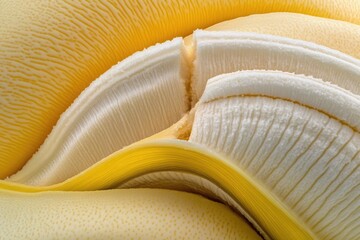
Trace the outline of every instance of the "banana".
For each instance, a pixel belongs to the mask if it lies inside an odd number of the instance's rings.
[[[243,71],[217,76],[210,80],[192,118],[192,128],[189,142],[200,144],[219,153],[238,168],[242,170],[254,181],[269,191],[270,195],[285,205],[287,210],[295,215],[298,223],[305,225],[317,239],[355,239],[360,235],[358,218],[359,214],[360,176],[359,166],[360,162],[360,110],[360,100],[358,96],[346,90],[314,78],[282,72],[266,71]],[[119,187],[156,187],[176,189],[201,193],[212,198],[219,199],[238,210],[252,222],[263,236],[267,236],[248,212],[243,209],[223,190],[210,182],[192,175],[171,171],[148,173],[124,183]],[[222,176],[233,177],[217,168]]]
[[[48,4],[36,0],[26,5],[17,2],[3,3],[0,12],[1,32],[0,50],[5,53],[0,61],[4,80],[0,83],[1,109],[0,164],[0,177],[12,176],[5,181],[0,180],[0,209],[5,235],[14,239],[31,237],[89,238],[117,237],[132,238],[183,238],[226,237],[256,239],[288,239],[354,239],[360,235],[358,220],[360,199],[359,177],[360,143],[360,67],[358,41],[359,29],[358,2],[349,7],[341,4],[340,11],[347,9],[348,14],[331,10],[340,4],[336,1],[326,3],[314,2],[267,5],[260,0],[255,2],[219,2],[219,6],[196,1],[176,12],[165,11],[166,3],[143,1],[146,7],[136,8],[136,2],[109,1],[99,3],[55,2]],[[290,13],[272,13],[235,19],[209,28],[211,32],[199,30],[185,39],[177,38],[139,52],[120,62],[105,72],[110,66],[137,50],[173,37],[190,33],[194,28],[207,26],[220,19],[276,9],[306,13],[314,16]],[[200,194],[231,207],[238,215],[223,205],[192,194],[168,190],[128,189],[145,187],[172,189]],[[95,192],[52,192],[57,191],[90,191],[110,188],[121,189]],[[54,129],[50,132],[59,115],[75,99],[74,103],[62,114]],[[48,137],[31,159],[27,161],[49,132]],[[156,17],[145,22],[144,11]],[[80,94],[89,83],[103,72],[101,76]],[[350,22],[319,18],[315,16],[330,17]],[[250,6],[237,13],[236,7]],[[45,13],[34,20],[41,8]],[[197,231],[189,231],[189,222]],[[44,26],[51,26],[44,35]],[[158,219],[156,226],[150,219]],[[31,32],[25,41],[25,32]],[[26,19],[19,23],[14,19]],[[182,15],[190,16],[183,21]],[[280,22],[285,28],[278,28]],[[326,33],[326,38],[318,33]]]
[[[2,235],[0,239],[24,239],[28,238],[35,239],[105,239],[142,239],[146,238],[157,239],[182,239],[186,238],[197,239],[211,238],[244,239],[262,239],[246,222],[229,208],[219,203],[214,202],[194,194],[167,190],[145,189],[124,189],[90,192],[49,192],[32,195],[23,193],[3,192],[0,201],[0,211],[3,216],[0,221],[2,228]],[[33,216],[36,212],[36,222]]]
[[[184,59],[183,43],[181,37],[170,41],[166,42],[137,53],[114,66],[90,85],[63,114],[51,133],[39,150],[18,173],[11,176],[8,180],[34,185],[48,185],[61,182],[79,173],[105,157],[129,144],[133,143],[169,127],[180,119],[188,110],[189,102],[186,91],[187,80],[189,75],[187,65]]]
[[[360,141],[360,98],[349,91],[315,78],[276,71],[258,71],[244,71],[221,75],[209,80],[203,96],[193,110],[178,125],[187,126],[183,121],[190,121],[191,129],[189,141],[169,140],[162,141],[150,139],[141,143],[136,143],[113,154],[79,174],[59,184],[41,187],[33,187],[14,183],[0,182],[0,188],[16,191],[33,192],[55,190],[92,190],[119,187],[159,187],[197,192],[230,205],[248,219],[252,224],[265,238],[284,239],[292,238],[301,239],[353,239],[359,234],[357,221],[360,190],[358,186],[359,179]],[[264,215],[271,213],[271,220]]]
[[[250,33],[221,32],[212,32],[198,31],[194,33],[195,50],[194,57],[191,87],[192,85],[192,100],[194,105],[202,95],[207,80],[213,77],[221,74],[240,70],[263,69],[297,73],[312,76],[331,82],[343,88],[350,90],[356,94],[360,94],[360,61],[340,52],[308,42],[270,35]]]
[[[189,141],[201,144],[222,154],[257,181],[296,214],[319,239],[354,239],[360,235],[358,218],[360,201],[360,170],[360,100],[358,96],[336,86],[306,76],[280,72],[256,71],[242,71],[218,76],[210,80],[197,108]]]
[[[113,65],[136,51],[177,36],[190,34],[195,28],[204,28],[221,21],[256,13],[277,12],[294,12],[346,21],[356,24],[360,23],[360,4],[357,0],[309,1],[256,0],[236,1],[219,0],[173,1],[156,1],[146,0],[134,1],[110,0],[98,2],[76,1],[45,1],[37,0],[29,2],[2,0],[0,4],[0,50],[1,54],[0,69],[1,122],[0,151],[1,166],[0,171],[0,179],[17,172],[41,145],[62,113],[68,108],[73,101],[89,84]]]
[[[257,14],[238,18],[218,23],[210,27],[206,28],[206,31],[226,31],[251,32],[274,35],[316,43],[342,52],[358,59],[360,58],[360,44],[358,40],[360,37],[360,30],[358,25],[347,22],[301,14],[282,12],[275,12],[277,13]],[[186,46],[191,46],[194,36],[190,35],[184,39]]]
[[[30,193],[48,191],[61,191],[65,190],[88,191],[118,187],[122,187],[132,179],[142,176],[151,172],[173,171],[180,172],[188,172],[193,175],[198,176],[213,183],[225,192],[232,198],[237,210],[249,216],[248,220],[252,223],[265,238],[274,239],[315,239],[313,233],[282,204],[268,193],[264,188],[252,180],[247,174],[220,155],[201,145],[182,140],[166,139],[156,139],[134,144],[114,153],[81,173],[61,183],[48,186],[39,187],[0,181],[0,193],[7,190]],[[223,200],[219,194],[220,199],[225,202],[229,201],[225,194]],[[211,185],[207,185],[208,191],[213,191]]]
[[[190,95],[194,106],[202,92],[208,78],[224,73],[246,69],[259,69],[278,70],[309,75],[337,84],[356,93],[360,93],[360,61],[343,53],[312,43],[277,36],[253,33],[218,32],[197,31],[194,35],[194,58],[188,56],[189,49],[185,50],[182,38],[178,38],[137,53],[116,65],[95,81],[81,94],[64,114],[39,150],[23,168],[6,180],[30,185],[52,185],[63,181],[79,173],[119,149],[164,130],[181,118],[189,109]],[[187,125],[180,131],[179,122],[173,130],[174,138],[185,139],[190,135],[191,125],[189,120],[184,121]],[[169,137],[170,128],[164,136],[155,135],[151,138]]]

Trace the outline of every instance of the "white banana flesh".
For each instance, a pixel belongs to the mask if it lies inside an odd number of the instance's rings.
[[[356,94],[360,94],[360,61],[341,52],[309,42],[270,35],[264,34],[237,32],[220,32],[196,31],[193,36],[195,44],[194,49],[194,55],[192,87],[192,99],[193,105],[198,101],[204,90],[207,80],[220,74],[243,70],[251,70],[255,69],[272,70],[308,75],[328,81],[341,87],[352,91]]]
[[[137,53],[116,65],[96,80],[84,91],[61,117],[59,121],[40,149],[24,167],[17,173],[11,176],[8,180],[33,185],[49,185],[61,182],[77,174],[114,152],[132,143],[154,134],[170,126],[183,116],[188,109],[188,102],[186,94],[186,83],[188,76],[187,66],[184,62],[182,39],[179,38],[166,42]]]
[[[195,118],[189,141],[199,143],[222,154],[251,176],[288,207],[321,239],[353,239],[360,235],[359,227],[360,208],[360,133],[360,102],[357,96],[339,88],[312,78],[288,73],[259,71],[245,71],[217,76],[209,81],[206,90],[196,108]]]

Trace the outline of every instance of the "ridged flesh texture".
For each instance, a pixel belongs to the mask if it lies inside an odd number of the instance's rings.
[[[246,53],[240,49],[251,49],[248,58],[250,65],[256,68],[287,70],[295,68],[294,72],[309,74],[334,82],[349,90],[309,77],[280,72],[248,71],[220,76],[209,81],[206,91],[200,102],[184,120],[192,122],[194,111],[196,116],[189,141],[202,144],[224,155],[258,182],[266,189],[263,194],[269,194],[287,207],[275,211],[286,212],[288,208],[296,216],[293,221],[300,226],[306,222],[305,229],[311,229],[311,233],[321,238],[338,239],[350,237],[358,233],[350,230],[357,227],[359,189],[356,185],[359,181],[359,159],[360,99],[357,93],[358,60],[336,51],[310,43],[281,37],[250,33],[218,32],[199,32],[195,34],[196,61],[192,70],[196,73],[215,75],[240,68],[237,63],[245,63],[238,56]],[[139,124],[156,122],[158,114],[151,115],[154,119],[148,122],[144,109],[158,108],[164,113],[171,113],[173,123],[187,111],[186,80],[189,76],[186,59],[183,55],[183,39],[175,39],[137,54],[116,65],[86,89],[64,114],[38,154],[50,154],[41,161],[34,159],[19,173],[32,178],[41,177],[44,185],[64,182],[44,189],[81,189],[74,183],[94,171],[109,171],[95,168],[102,165],[112,167],[106,158],[87,172],[78,173],[115,151],[150,134],[119,144],[78,171],[69,176],[67,170],[76,164],[80,155],[86,161],[90,157],[100,153],[96,148],[97,144],[105,144],[99,150],[106,149],[121,133],[112,131],[117,125],[116,119],[129,117],[121,132],[126,132],[134,123],[132,119],[139,119]],[[253,206],[239,204],[240,200],[214,183],[224,181],[215,177],[202,178],[194,175],[173,171],[167,174],[151,173],[154,169],[168,171],[173,169],[156,167],[146,161],[139,171],[146,175],[139,178],[141,187],[144,179],[150,182],[147,186],[169,184],[169,188],[178,187],[207,195],[230,205],[246,216],[264,237],[270,238],[279,233],[268,218],[259,219]],[[129,175],[121,181],[109,176],[101,184],[108,187],[133,185],[141,174]],[[51,153],[58,156],[57,164],[52,163],[52,173],[41,166],[51,158]],[[103,136],[96,133],[98,125],[107,130]],[[156,133],[172,123],[166,122],[152,132]],[[274,64],[280,59],[286,60],[287,66]],[[154,100],[167,94],[160,104],[154,104]],[[142,125],[134,129],[142,132],[150,126]],[[340,228],[334,229],[335,220],[341,218]],[[288,55],[280,54],[275,47],[279,45]],[[67,140],[69,148],[59,151]],[[189,165],[184,170],[189,172],[195,166]],[[273,45],[271,53],[262,51]],[[63,175],[63,179],[53,180],[57,175]],[[168,104],[178,94],[173,105]],[[199,76],[193,72],[192,76],[197,80]],[[181,178],[187,178],[187,182],[181,183]],[[153,86],[161,83],[159,90]],[[230,63],[232,67],[221,67]],[[215,56],[219,57],[220,62],[216,62]],[[110,135],[112,142],[105,138]],[[67,139],[68,133],[74,134]],[[182,128],[173,128],[178,132]],[[81,183],[84,187],[89,183]],[[96,179],[90,178],[90,183]],[[113,106],[112,102],[119,103]],[[124,100],[124,105],[119,104]]]
[[[272,0],[243,1],[231,0],[161,1],[145,0],[133,1],[117,0],[95,1],[72,1],[68,0],[44,1],[40,0],[28,1],[15,0],[11,1],[1,0],[0,5],[0,80],[1,109],[0,114],[0,178],[6,177],[20,169],[44,141],[61,114],[68,108],[73,101],[89,84],[113,65],[133,53],[151,45],[178,36],[190,34],[194,29],[207,27],[218,22],[255,13],[276,12],[295,12],[347,21],[360,24],[360,3],[356,0],[342,0],[324,1],[320,0],[294,1]]]
[[[231,159],[270,192],[273,197],[286,205],[282,212],[291,209],[295,216],[318,236],[327,239],[353,238],[357,233],[359,212],[356,208],[359,204],[359,173],[357,169],[359,158],[358,116],[359,102],[358,97],[340,88],[327,85],[306,77],[283,74],[295,81],[304,82],[306,86],[273,81],[268,85],[261,81],[253,84],[266,85],[264,92],[251,92],[251,85],[243,85],[244,92],[237,92],[238,82],[227,82],[228,85],[212,84],[203,100],[196,109],[196,119],[190,141],[213,146],[215,150]],[[182,39],[177,39],[136,55],[117,65],[103,75],[86,90],[80,96],[64,114],[44,144],[29,163],[10,180],[37,185],[49,185],[65,181],[64,185],[54,185],[49,187],[65,186],[74,179],[66,180],[122,147],[162,130],[180,118],[187,111],[187,104],[185,80],[188,76],[182,53]],[[201,87],[194,87],[198,83],[205,85],[208,78],[226,72],[251,68],[273,69],[311,75],[334,83],[355,93],[359,94],[358,72],[359,64],[357,60],[335,51],[314,44],[277,37],[250,33],[216,33],[196,32],[195,37],[196,60],[193,74],[195,80],[192,90],[199,91],[193,97],[194,104],[202,93]],[[198,192],[227,203],[245,215],[267,239],[279,233],[268,219],[257,219],[230,194],[209,180],[188,173],[167,171],[161,173],[147,173],[131,182],[120,186],[130,186],[149,181],[145,186],[158,186]],[[288,125],[280,134],[269,133],[275,124],[280,129],[285,120]],[[270,145],[273,138],[278,138],[281,146]],[[332,163],[340,155],[345,164]],[[257,71],[252,77],[258,80],[264,77]],[[109,187],[117,186],[118,182],[112,182],[105,178]],[[158,104],[153,103],[165,94],[169,94]],[[264,178],[260,169],[268,163]],[[338,229],[333,229],[338,218],[341,223]],[[157,116],[170,115],[159,122]],[[117,120],[126,118],[120,128]],[[250,55],[254,61],[246,63],[241,58],[248,60]],[[340,49],[349,50],[334,40]],[[144,167],[144,172],[150,172],[152,167]],[[244,56],[244,49],[249,51],[249,57]],[[272,159],[264,163],[265,155]],[[318,95],[321,102],[313,102]],[[235,121],[234,113],[241,117]],[[85,178],[82,172],[77,179]],[[260,154],[263,161],[255,159]],[[310,158],[309,162],[297,161]],[[153,84],[161,84],[158,90]],[[211,141],[203,140],[210,135]],[[282,56],[283,65],[278,65]],[[147,83],[144,92],[139,92]],[[136,126],[132,119],[139,120]],[[183,169],[190,171],[191,165]],[[271,73],[277,77],[281,73]],[[82,187],[74,185],[74,190]],[[91,185],[92,177],[87,184]],[[175,100],[173,105],[168,102]],[[324,170],[319,174],[318,169]],[[310,201],[312,205],[305,205]],[[291,111],[291,116],[286,115]]]
[[[196,31],[194,35],[195,60],[193,64],[192,93],[192,101],[194,106],[203,93],[207,80],[220,74],[243,70],[261,69],[270,70],[276,70],[312,76],[328,81],[346,89],[350,90],[356,94],[360,94],[360,61],[343,53],[314,43],[270,35],[253,33],[235,32],[226,32],[220,31],[216,32],[200,31]]]
[[[338,87],[313,78],[295,74],[267,71],[244,71],[221,75],[209,80],[205,92],[196,108],[194,123],[189,141],[201,144],[222,154],[244,171],[265,188],[277,199],[287,206],[320,239],[355,239],[359,236],[360,198],[360,119],[360,101],[358,96]]]
[[[61,182],[77,174],[114,152],[132,143],[154,134],[170,126],[181,118],[188,110],[188,102],[186,94],[186,83],[189,73],[183,55],[183,40],[178,38],[149,48],[135,54],[114,66],[91,84],[64,113],[53,130],[39,150],[26,164],[19,172],[11,176],[8,180],[33,185],[49,185]]]
[[[190,58],[186,58],[181,37],[172,41],[158,45],[132,56],[116,65],[98,79],[85,90],[68,110],[64,113],[55,127],[40,149],[24,167],[17,173],[11,176],[8,180],[25,184],[38,185],[49,185],[61,182],[79,173],[83,170],[123,147],[161,131],[177,121],[187,110],[187,98]],[[335,83],[356,93],[360,93],[360,61],[345,54],[313,43],[276,36],[253,33],[197,31],[194,36],[194,45],[196,56],[192,69],[192,100],[194,104],[202,92],[208,78],[222,73],[245,69],[273,69],[311,75]],[[181,138],[180,129],[175,128],[173,133],[177,138]],[[169,137],[169,135],[161,136],[159,134],[155,137]]]
[[[111,190],[91,192],[51,192],[32,194],[9,192],[3,192],[0,201],[0,206],[2,233],[1,239],[63,239],[171,239],[202,239],[206,238],[227,239],[262,239],[244,219],[237,215],[226,206],[209,200],[198,195],[168,190],[144,189],[127,189],[125,190]]]

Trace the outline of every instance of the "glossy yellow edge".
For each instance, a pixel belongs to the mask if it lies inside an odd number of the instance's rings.
[[[187,172],[198,175],[211,181],[228,193],[247,212],[255,219],[260,227],[273,239],[314,239],[313,234],[275,198],[240,169],[227,161],[224,157],[208,151],[207,149],[196,144],[181,140],[166,139],[137,143],[114,153],[81,173],[61,183],[55,185],[40,187],[35,187],[12,183],[4,181],[0,181],[0,189],[22,192],[35,192],[59,190],[71,190],[86,191],[112,188],[130,179],[150,172],[165,171],[176,171]]]

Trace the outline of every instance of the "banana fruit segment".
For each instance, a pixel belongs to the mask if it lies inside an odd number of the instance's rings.
[[[192,98],[193,104],[197,102],[199,98],[202,94],[207,80],[220,74],[243,70],[259,69],[274,70],[303,74],[316,77],[333,83],[343,88],[351,90],[356,94],[360,94],[360,61],[340,52],[308,42],[269,35],[250,33],[222,32],[216,32],[196,31],[194,37],[196,53],[194,53],[195,57],[192,84]]]
[[[206,90],[196,108],[195,118],[189,141],[200,143],[225,155],[231,161],[245,171],[288,207],[321,239],[352,239],[360,235],[358,222],[360,199],[360,173],[359,169],[360,161],[360,99],[355,95],[342,89],[309,77],[293,75],[288,73],[260,71],[245,71],[217,76],[209,81]]]
[[[0,211],[4,217],[0,218],[0,224],[2,228],[2,237],[6,236],[6,239],[46,239],[50,237],[58,239],[105,239],[142,239],[146,238],[157,239],[182,239],[186,238],[197,239],[211,238],[246,239],[262,239],[246,222],[227,207],[194,194],[167,190],[145,189],[128,189],[126,190],[113,190],[90,192],[49,192],[32,195],[21,193],[2,192],[0,203]],[[36,213],[36,222],[33,218]]]
[[[114,66],[90,85],[61,117],[59,121],[40,149],[24,167],[21,171],[9,178],[9,180],[34,185],[48,185],[61,182],[75,175],[114,152],[132,143],[154,134],[170,126],[183,116],[188,110],[188,104],[186,88],[189,73],[183,54],[183,41],[178,38],[155,46],[136,54]]]

